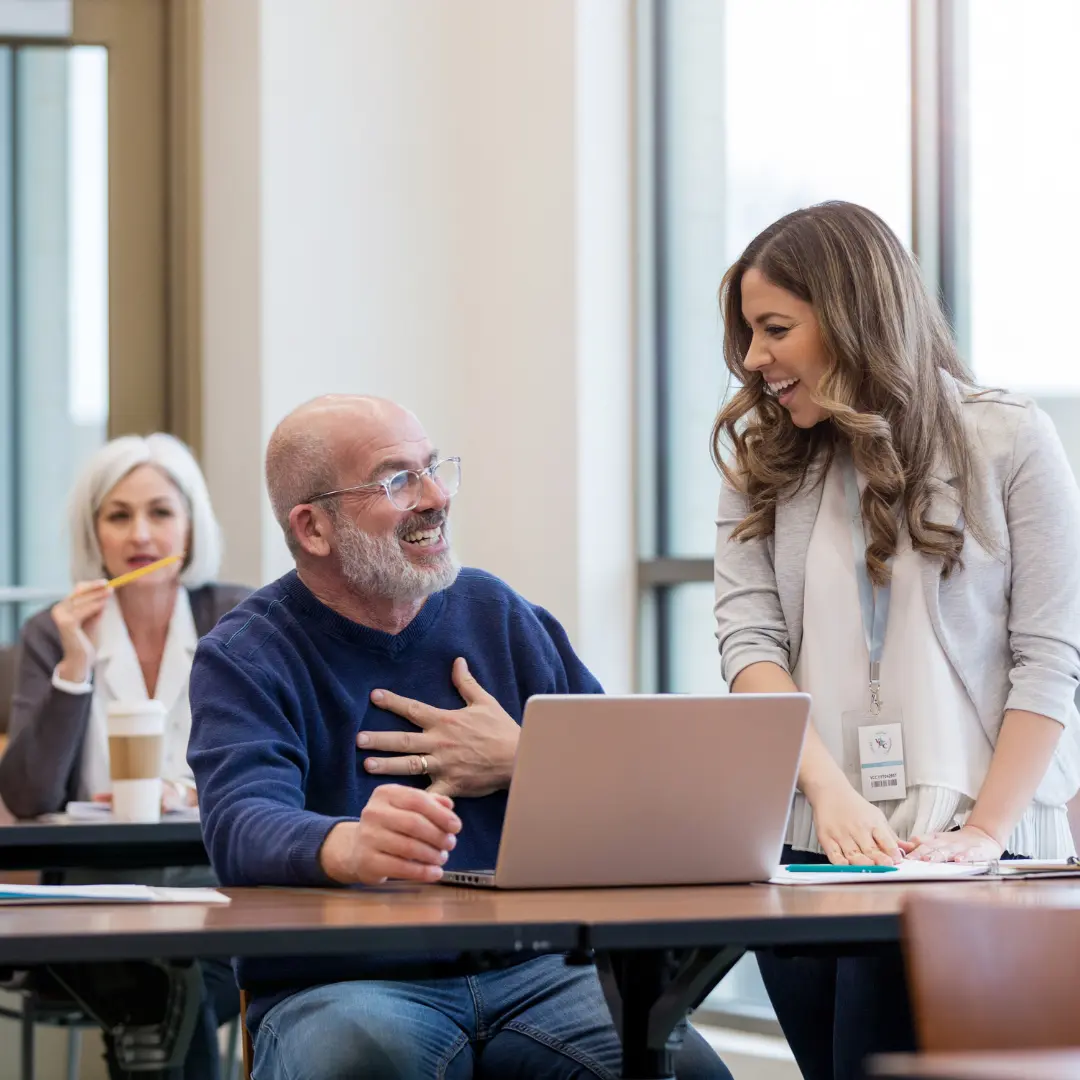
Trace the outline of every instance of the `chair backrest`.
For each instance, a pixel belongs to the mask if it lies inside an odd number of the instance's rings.
[[[17,646],[0,646],[0,735],[6,735],[9,725],[11,700],[14,690],[14,684]]]
[[[957,1051],[1064,1047],[1080,1045],[1080,908],[1049,907],[1047,894],[1035,892],[1044,885],[1003,884],[1001,902],[981,903],[916,896],[907,903],[902,917],[904,949],[919,1047],[927,1051]]]
[[[240,1012],[241,1034],[242,1056],[245,1080],[251,1080],[253,1059],[253,1045],[246,1021],[246,1017],[249,1000],[248,993],[241,988],[239,992],[240,1002]]]

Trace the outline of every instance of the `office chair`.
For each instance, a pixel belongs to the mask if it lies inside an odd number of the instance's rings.
[[[0,988],[19,994],[23,1000],[21,1010],[0,1006],[0,1016],[17,1021],[21,1028],[20,1080],[36,1080],[34,1033],[36,1025],[67,1028],[68,1039],[65,1080],[79,1080],[82,1029],[99,1028],[99,1024],[57,986],[54,994],[52,985],[22,972],[0,983]],[[249,1063],[249,1040],[243,1024],[245,1002],[242,996],[241,1014],[229,1021],[226,1054],[222,1064],[221,1074],[224,1080],[237,1080],[239,1063],[237,1053],[240,1034],[243,1029],[245,1077],[250,1080]]]
[[[4,989],[21,995],[21,1009],[0,1006],[0,1016],[18,1022],[20,1026],[20,1080],[36,1080],[34,1039],[36,1025],[67,1028],[66,1080],[78,1080],[81,1051],[81,1029],[97,1027],[96,1023],[88,1017],[71,1001],[53,1000],[33,989],[20,986],[14,981],[2,984]]]
[[[11,699],[13,695],[16,657],[16,646],[0,646],[0,735],[6,740],[9,728]]]
[[[919,1048],[926,1051],[978,1051],[1072,1047],[1080,1046],[1080,908],[1057,908],[1039,903],[1040,898],[1031,886],[1002,884],[999,902],[976,902],[916,896],[908,901],[902,914],[902,939]]]

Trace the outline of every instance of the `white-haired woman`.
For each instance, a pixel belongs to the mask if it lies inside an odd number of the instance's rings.
[[[126,436],[111,441],[92,457],[70,495],[70,510],[73,592],[59,603],[29,620],[21,631],[7,751],[0,760],[0,796],[15,816],[26,817],[62,810],[68,801],[108,796],[110,783],[106,714],[110,701],[157,698],[167,711],[163,766],[167,804],[195,804],[195,787],[185,759],[190,728],[187,682],[197,641],[248,594],[248,590],[214,583],[221,557],[220,533],[200,468],[184,444],[165,433],[146,437]],[[218,1075],[216,1026],[237,1013],[239,1001],[228,964],[204,960],[205,1001],[182,1076],[210,1080]],[[175,553],[183,559],[113,591],[107,580]],[[122,1076],[110,1051],[110,1074]]]
[[[74,589],[68,597],[28,621],[21,634],[8,749],[0,762],[0,795],[12,813],[22,818],[62,810],[68,801],[106,796],[110,789],[106,712],[110,701],[157,698],[167,710],[163,772],[167,803],[195,802],[194,785],[185,759],[190,726],[187,683],[196,641],[247,594],[248,590],[214,583],[221,557],[220,534],[202,473],[188,449],[171,435],[155,434],[147,437],[127,436],[113,440],[96,453],[76,483],[70,498],[71,560]],[[172,554],[184,555],[182,562],[160,569],[114,592],[107,580]]]

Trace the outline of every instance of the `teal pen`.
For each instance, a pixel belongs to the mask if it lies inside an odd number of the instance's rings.
[[[848,873],[884,873],[896,871],[896,866],[886,865],[868,865],[864,866],[856,865],[808,864],[791,864],[784,868],[790,872],[825,873],[837,872]]]

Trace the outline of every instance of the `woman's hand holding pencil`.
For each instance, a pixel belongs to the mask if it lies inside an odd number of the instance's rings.
[[[96,655],[97,634],[102,613],[110,592],[109,583],[103,579],[78,583],[71,594],[52,608],[51,615],[60,635],[64,653],[56,670],[57,677],[72,683],[87,683]]]
[[[54,605],[50,612],[59,632],[64,652],[57,670],[58,677],[71,683],[86,683],[96,657],[97,634],[102,614],[110,593],[158,570],[182,561],[183,555],[174,554],[115,577],[110,580],[102,579],[79,583],[68,597]]]

